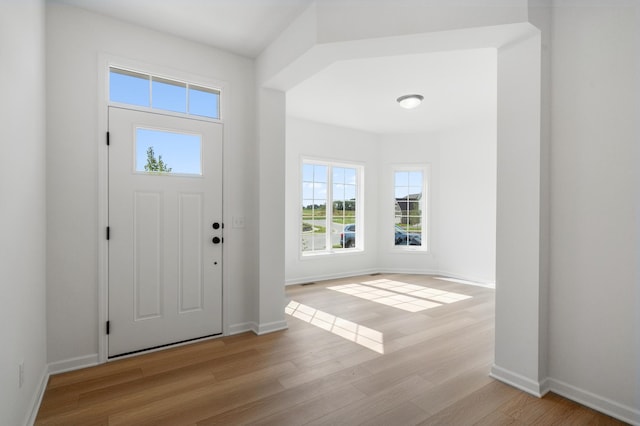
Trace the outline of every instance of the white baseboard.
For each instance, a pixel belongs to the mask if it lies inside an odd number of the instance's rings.
[[[351,271],[347,272],[328,274],[310,276],[291,278],[285,281],[286,286],[299,284],[303,284],[321,281],[353,277],[364,275],[368,275],[380,273],[399,274],[406,274],[427,275],[438,276],[466,281],[469,285],[477,285],[488,288],[495,288],[495,282],[466,275],[453,273],[445,271],[430,269],[417,269],[395,268],[371,268],[371,269]]]
[[[288,328],[287,322],[284,320],[264,324],[260,324],[253,322],[249,322],[233,325],[229,327],[229,331],[230,335],[240,334],[244,332],[251,331],[257,335],[261,335],[266,334],[277,331],[284,330]]]
[[[540,383],[495,365],[491,368],[490,376],[496,379],[537,397],[541,397],[549,392],[553,392],[561,396],[632,425],[640,426],[640,410],[619,403],[574,386],[552,378],[547,378]]]
[[[50,375],[71,371],[83,368],[95,366],[99,364],[99,359],[98,354],[93,354],[84,356],[73,358],[52,363],[49,364],[48,370]]]
[[[545,381],[548,390],[566,398],[574,401],[615,418],[632,425],[640,426],[640,410],[619,403],[593,393],[555,379],[550,378]]]
[[[98,365],[98,354],[92,354],[94,355],[89,355],[56,362],[45,365],[41,374],[39,386],[34,394],[31,412],[26,420],[25,424],[30,426],[34,424],[37,417],[48,382],[51,375],[93,366]]]
[[[24,424],[28,426],[34,425],[46,388],[49,378],[48,367],[49,366],[45,365],[41,373],[40,383],[39,384],[34,395],[33,400],[31,404],[31,410]]]
[[[352,277],[363,275],[367,275],[379,272],[377,269],[363,269],[365,270],[360,270],[338,273],[299,277],[285,280],[285,286],[300,284],[312,283],[313,282]]]
[[[491,377],[523,391],[537,397],[542,397],[548,391],[542,383],[538,382],[514,372],[511,371],[498,366],[494,364],[491,369],[490,374]]]
[[[427,275],[439,275],[440,271],[435,270],[431,269],[417,269],[409,268],[411,269],[403,268],[379,268],[375,273],[404,274]]]
[[[261,335],[287,329],[288,327],[287,323],[284,319],[280,321],[276,321],[269,323],[259,324],[257,329],[256,334]]]
[[[491,288],[495,288],[495,277],[493,281],[483,278],[466,275],[448,272],[449,271],[439,271],[436,275],[441,276],[447,278],[451,278],[466,281],[466,284],[477,285],[483,287]]]
[[[256,323],[254,322],[247,322],[243,323],[236,324],[229,326],[229,335],[235,335],[250,331],[255,332],[253,333],[257,334],[257,330],[258,328]]]

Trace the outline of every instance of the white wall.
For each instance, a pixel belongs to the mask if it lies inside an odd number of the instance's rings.
[[[44,3],[39,0],[0,2],[0,55],[2,66],[0,73],[0,142],[2,150],[0,157],[0,290],[0,338],[2,345],[0,352],[0,425],[18,425],[27,423],[46,376],[46,351],[45,222],[45,154],[44,63]],[[24,384],[19,388],[19,364],[24,361]]]
[[[440,246],[439,241],[441,212],[438,199],[441,189],[441,181],[440,177],[441,165],[439,160],[440,152],[440,136],[436,134],[424,134],[408,135],[380,135],[379,165],[380,173],[378,189],[379,199],[377,207],[380,216],[377,226],[377,231],[379,235],[377,270],[382,272],[429,273],[437,274],[439,270],[438,262]],[[394,207],[393,202],[394,198],[394,167],[404,165],[427,166],[428,187],[426,197],[427,219],[426,239],[423,235],[423,240],[428,246],[428,251],[406,251],[397,250],[393,244]]]
[[[497,156],[496,125],[495,120],[484,125],[466,126],[462,125],[460,129],[449,129],[440,133],[439,178],[438,196],[433,202],[434,207],[438,208],[437,239],[438,273],[468,280],[486,283],[495,283],[496,244],[496,178]],[[495,118],[495,104],[487,106],[493,110]]]
[[[550,175],[549,171],[550,157],[550,132],[551,112],[550,108],[551,94],[551,47],[550,43],[551,37],[552,13],[550,6],[552,0],[530,0],[528,9],[529,21],[541,31],[541,81],[540,142],[540,230],[539,295],[541,303],[539,305],[539,327],[543,334],[539,341],[539,377],[543,378],[548,376],[548,345],[549,315],[548,311],[549,291],[550,231]]]
[[[257,257],[245,255],[257,242],[244,231],[257,228],[257,202],[246,189],[257,181],[255,160],[254,87],[253,61],[195,43],[128,24],[99,15],[54,3],[48,3],[46,24],[47,50],[47,118],[48,122],[47,183],[47,252],[48,258],[47,281],[48,361],[54,363],[79,358],[78,363],[94,360],[98,350],[98,245],[103,233],[98,227],[99,190],[98,185],[98,152],[104,141],[98,114],[106,114],[106,109],[99,109],[98,97],[99,59],[101,54],[113,55],[163,69],[224,81],[228,87],[223,96],[229,96],[230,111],[225,112],[224,171],[224,216],[229,225],[233,216],[245,217],[246,229],[225,226],[225,272],[228,303],[228,324],[234,332],[246,329],[257,316],[252,300],[258,297],[255,286],[249,281],[251,272],[257,268]]]
[[[349,162],[364,165],[364,229],[373,230],[377,229],[378,177],[378,140],[375,135],[355,130],[322,124],[288,117],[286,132],[286,174],[285,193],[286,197],[285,224],[285,275],[287,284],[302,283],[316,280],[370,273],[377,270],[377,232],[366,232],[366,246],[364,251],[360,251],[331,256],[308,256],[301,259],[299,242],[300,186],[300,163],[303,156],[327,160]]]
[[[540,33],[536,32],[528,38],[514,41],[498,50],[497,144],[496,291],[495,361],[492,370],[492,376],[537,395],[543,394],[540,373],[540,341],[544,339],[544,330],[540,330],[540,294],[540,115],[540,72],[541,44]]]
[[[352,0],[322,0],[317,2],[318,18],[317,26],[318,40],[322,43],[414,34],[427,32],[447,31],[457,29],[508,24],[515,22],[527,22],[527,0],[458,0],[454,2],[449,1],[399,0],[388,1]]]
[[[258,288],[259,294],[257,323],[252,327],[259,334],[286,328],[287,324],[284,318],[285,299],[284,294],[284,235],[285,219],[283,209],[285,202],[285,195],[283,191],[285,180],[285,156],[286,136],[285,129],[286,123],[285,116],[278,112],[285,109],[286,100],[283,92],[260,88],[258,92],[258,153],[259,179],[257,183],[259,190],[259,202],[257,211],[259,216],[257,237],[259,266],[258,275]]]
[[[579,2],[564,2],[553,10],[552,46],[551,203],[551,258],[549,308],[549,372],[552,387],[590,404],[599,404],[601,408],[626,415],[627,420],[640,424],[640,373],[639,332],[640,290],[638,239],[639,162],[638,105],[638,76],[640,12],[638,2],[611,1],[594,7],[580,7]]]
[[[377,135],[288,117],[287,122],[285,243],[286,251],[285,274],[287,284],[298,283],[381,271],[446,275],[489,283],[495,282],[496,184],[496,122],[489,122],[484,125],[461,124],[460,128],[443,130],[433,134],[411,134]],[[299,226],[300,158],[305,155],[329,160],[358,162],[365,165],[365,218],[366,242],[365,251],[333,256],[312,256],[301,259],[299,244]],[[399,165],[427,166],[428,172],[427,214],[428,251],[399,251],[392,244],[393,205],[388,203],[393,195],[393,169]]]

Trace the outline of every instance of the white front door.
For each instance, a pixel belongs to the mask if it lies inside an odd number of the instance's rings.
[[[108,356],[112,357],[222,333],[222,125],[218,123],[109,107],[109,203]]]

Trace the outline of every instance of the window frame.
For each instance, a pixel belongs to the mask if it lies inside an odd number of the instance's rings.
[[[333,167],[352,168],[356,170],[356,204],[355,225],[357,226],[356,237],[356,246],[353,248],[333,248],[331,242],[331,232],[326,233],[325,246],[325,250],[307,251],[303,251],[302,235],[303,218],[299,207],[297,213],[297,222],[298,248],[299,258],[302,260],[335,255],[339,256],[363,252],[365,243],[364,220],[364,176],[365,168],[363,163],[347,161],[339,161],[306,156],[301,156],[299,163],[299,179],[298,206],[303,206],[304,198],[304,165],[309,164],[327,166],[327,201],[326,224],[332,223],[333,213]],[[326,229],[331,229],[328,225]]]
[[[389,243],[385,243],[389,250],[395,253],[401,252],[408,253],[424,254],[430,252],[430,238],[431,234],[430,230],[429,213],[431,204],[429,186],[431,181],[430,168],[430,164],[408,164],[404,163],[391,165],[390,170],[390,197],[395,201],[396,186],[395,181],[396,172],[413,172],[418,171],[422,172],[422,201],[421,222],[422,234],[420,246],[406,245],[396,245],[394,242],[396,219],[395,203],[390,206],[389,222],[393,224],[393,228],[390,227],[383,237]]]
[[[155,127],[144,125],[139,125],[134,127],[134,136],[132,166],[132,173],[136,175],[163,177],[195,178],[198,179],[204,178],[203,149],[203,135],[200,133],[187,132],[180,130],[161,127]],[[199,173],[172,172],[154,172],[143,170],[138,170],[138,139],[140,135],[138,132],[139,130],[172,134],[183,136],[198,137],[199,159]]]
[[[223,123],[223,89],[216,85],[206,84],[197,81],[193,81],[145,71],[132,67],[110,63],[107,65],[105,95],[108,106],[113,106],[128,109],[192,119],[219,123]],[[149,87],[149,106],[145,106],[129,103],[111,100],[111,74],[112,70],[119,74],[136,76],[139,78],[145,77],[148,81]],[[167,84],[174,83],[179,86],[184,86],[185,90],[185,112],[164,109],[153,106],[153,83],[155,82]],[[213,117],[191,113],[189,111],[190,106],[189,93],[191,89],[204,92],[209,92],[217,95],[217,117]]]

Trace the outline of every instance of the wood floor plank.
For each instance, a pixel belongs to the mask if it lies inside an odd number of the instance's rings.
[[[494,380],[488,375],[493,359],[494,331],[494,291],[487,288],[445,281],[422,275],[380,274],[338,279],[306,286],[290,286],[285,290],[289,299],[309,306],[316,316],[336,318],[334,326],[347,320],[358,331],[358,337],[345,338],[303,320],[287,316],[288,330],[258,336],[250,332],[224,337],[117,360],[95,367],[51,376],[36,419],[36,425],[90,426],[95,425],[238,425],[253,424],[276,425],[390,425],[535,425],[618,425],[623,423],[554,394],[538,399]],[[408,292],[420,289],[424,301],[434,296],[423,290],[431,289],[470,296],[466,299],[413,313],[329,289],[343,284],[376,285],[399,285],[389,290],[409,298]],[[380,343],[375,351],[356,341],[366,335],[375,336]]]
[[[614,426],[625,425],[625,423],[604,415],[587,407],[579,406],[574,409],[569,416],[560,420],[556,419],[551,419],[550,425],[575,426],[581,426],[585,425],[594,426],[598,425],[603,426]]]
[[[363,367],[356,367],[342,370],[329,374],[325,374],[283,391],[260,400],[253,401],[238,407],[228,410],[223,413],[203,420],[202,424],[231,424],[236,423],[243,424],[252,423],[261,419],[279,412],[288,410],[298,405],[320,397],[336,389],[344,387],[356,380],[369,374]]]
[[[500,411],[493,411],[474,424],[474,426],[494,426],[498,425],[503,426],[525,426],[530,425],[507,415]]]
[[[555,419],[560,421],[572,414],[571,412],[574,407],[572,404],[564,404],[563,401],[554,401],[552,397],[538,398],[523,394],[518,394],[501,406],[498,410],[513,419],[526,424],[549,424],[549,419]]]
[[[109,417],[109,425],[171,425],[194,424],[199,420],[233,407],[277,393],[283,389],[277,380],[255,380],[250,387],[239,387],[233,390],[222,391],[216,387],[201,387],[148,403],[140,406],[115,413]]]
[[[393,408],[377,415],[375,418],[369,418],[356,424],[365,426],[379,426],[402,425],[415,425],[423,421],[429,417],[429,414],[410,402],[404,402],[397,405]]]
[[[308,424],[311,421],[318,418],[347,406],[351,406],[367,396],[351,385],[346,385],[332,389],[326,389],[325,392],[317,397],[300,404],[298,404],[291,408],[251,423],[264,426],[271,425],[276,426]]]
[[[492,381],[483,387],[437,413],[420,424],[425,425],[472,425],[497,410],[503,404],[512,398],[520,392],[514,388],[496,381]]]
[[[467,370],[462,366],[459,367],[457,376],[455,375],[447,381],[439,384],[433,388],[411,398],[411,402],[430,414],[434,414],[448,407],[453,406],[459,401],[493,381],[488,375],[490,364]]]
[[[129,364],[116,363],[112,364],[107,364],[75,371],[52,375],[46,388],[52,390],[63,387],[68,388],[75,385],[79,385],[80,387],[89,386],[90,383],[98,383],[103,381],[120,380],[117,378],[125,377],[132,374],[138,374],[141,366]]]
[[[433,385],[418,376],[408,376],[407,378],[381,390],[365,399],[361,399],[351,404],[335,410],[315,420],[305,423],[311,426],[346,425],[351,425],[361,423],[366,423],[374,419],[378,416],[407,401],[411,396],[424,391],[433,387]]]
[[[302,368],[291,374],[285,375],[279,379],[280,383],[286,388],[292,388],[321,379],[327,375],[345,370],[345,367],[337,360],[330,360],[317,365],[313,368]],[[366,374],[370,374],[367,371]]]
[[[116,385],[123,384],[127,385],[142,377],[142,371],[139,367],[122,371],[118,371],[110,375],[103,375],[91,378],[83,382],[79,382],[75,380],[68,382],[70,384],[64,385],[58,384],[58,386],[48,390],[47,397],[42,402],[40,409],[43,417],[51,416],[73,410],[80,406],[81,394],[93,391]]]
[[[38,417],[37,425],[42,420],[44,424],[50,424],[46,422],[52,418],[60,422],[54,424],[77,425],[82,425],[89,422],[93,419],[108,419],[110,415],[129,410],[136,410],[140,407],[158,400],[163,400],[177,394],[189,392],[195,388],[200,389],[205,388],[209,385],[213,385],[215,381],[211,375],[194,378],[190,380],[186,379],[178,384],[173,383],[166,386],[145,386],[142,388],[135,388],[130,391],[118,393],[115,395],[110,395],[111,389],[106,389],[107,396],[96,402],[88,403],[81,406],[74,410],[69,410],[53,417],[45,415]]]

